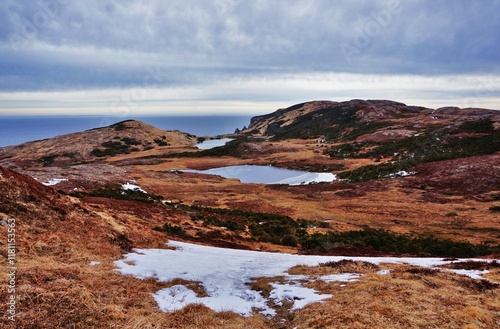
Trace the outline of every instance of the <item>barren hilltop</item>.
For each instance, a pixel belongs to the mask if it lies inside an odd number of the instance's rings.
[[[500,255],[500,110],[447,108],[432,109],[383,100],[354,100],[346,102],[316,101],[299,104],[251,119],[248,129],[224,137],[233,139],[224,145],[204,150],[195,147],[203,138],[177,131],[165,131],[132,119],[105,127],[0,149],[0,219],[5,236],[13,219],[17,235],[17,326],[28,328],[123,328],[336,328],[340,323],[347,328],[455,327],[492,328],[500,323],[499,291],[500,269],[496,261]],[[143,280],[117,273],[115,262],[136,248],[165,249],[168,239],[215,247],[306,255],[438,257],[454,263],[433,269],[404,264],[376,264],[352,260],[315,266],[296,266],[287,273],[309,277],[307,287],[335,297],[297,309],[289,299],[269,306],[277,313],[271,317],[255,312],[250,316],[229,312],[216,312],[204,305],[189,305],[175,312],[161,312],[151,294],[183,284],[202,298],[211,295],[207,286],[181,277],[162,282],[160,274]],[[204,170],[228,166],[260,166],[334,174],[335,181],[297,185],[243,183],[239,180],[183,170]],[[255,278],[247,287],[270,299],[274,282],[286,280],[281,278]],[[321,281],[318,276],[346,273],[360,273],[359,280],[345,284]],[[477,270],[481,278],[466,277],[449,270]],[[464,257],[482,258],[469,263],[451,260]],[[7,264],[7,248],[3,248],[2,265]],[[7,298],[7,291],[1,290],[0,298]]]

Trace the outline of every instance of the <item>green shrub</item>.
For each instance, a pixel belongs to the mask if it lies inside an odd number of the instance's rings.
[[[187,236],[187,234],[183,228],[179,226],[168,224],[170,223],[166,223],[161,227],[159,227],[157,226],[152,229],[160,232],[164,232],[173,235],[185,237]]]
[[[168,158],[190,158],[213,157],[230,156],[237,157],[241,157],[242,155],[240,146],[244,143],[251,141],[249,137],[245,136],[241,136],[234,140],[227,143],[223,146],[213,148],[196,152],[186,152],[164,155],[161,157]]]
[[[447,239],[442,239],[431,236],[417,236],[398,234],[381,230],[366,229],[362,231],[352,231],[337,233],[331,232],[327,234],[314,234],[304,239],[301,244],[303,249],[308,251],[327,252],[339,247],[356,248],[365,248],[383,252],[401,254],[409,254],[421,256],[460,257],[472,257],[483,256],[493,254],[500,252],[500,246],[491,246],[487,244],[472,244],[468,242],[457,242]]]
[[[139,190],[124,190],[118,187],[113,188],[104,188],[89,192],[74,192],[69,194],[80,198],[89,196],[90,197],[103,197],[112,199],[123,200],[135,201],[151,203],[157,202],[163,200],[162,196],[154,195],[156,194],[145,193]]]
[[[49,156],[44,156],[39,158],[37,161],[39,163],[43,164],[44,167],[53,164],[55,160],[58,156],[59,155],[47,155]]]
[[[165,141],[160,139],[154,139],[154,142],[159,146],[167,146],[169,145],[168,142]]]

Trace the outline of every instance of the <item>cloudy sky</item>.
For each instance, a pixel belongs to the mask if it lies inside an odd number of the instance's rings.
[[[193,113],[260,114],[308,100],[390,99],[414,105],[500,108],[500,0],[173,0],[163,1],[129,0],[117,1],[95,0],[2,0],[0,7],[0,115],[56,113],[61,114],[181,114]]]

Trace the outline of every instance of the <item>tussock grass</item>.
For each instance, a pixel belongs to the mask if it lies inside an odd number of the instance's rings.
[[[337,262],[329,262],[321,264],[318,266],[307,266],[301,265],[295,266],[288,270],[288,273],[292,275],[302,275],[317,276],[333,274],[348,273],[357,273],[362,274],[373,273],[379,270],[379,266],[368,262],[360,261],[346,260],[342,260]]]
[[[328,288],[321,292],[333,293],[334,297],[322,303],[311,304],[296,314],[294,320],[290,323],[290,327],[307,328],[466,328],[494,328],[500,320],[500,296],[499,289],[492,289],[485,291],[478,291],[476,287],[456,284],[461,280],[469,282],[474,280],[466,278],[450,273],[435,271],[429,271],[405,265],[394,266],[390,275],[383,275],[369,274],[363,277],[357,282],[352,282],[341,288],[337,288],[333,291]]]
[[[479,261],[465,261],[461,262],[453,262],[455,263],[446,264],[441,266],[442,268],[455,269],[476,270],[483,270],[500,269],[500,263],[496,261],[489,262],[483,261],[485,262]]]

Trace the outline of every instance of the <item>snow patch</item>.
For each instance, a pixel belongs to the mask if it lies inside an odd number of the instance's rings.
[[[328,294],[319,294],[313,289],[308,288],[304,287],[297,283],[291,284],[285,284],[273,283],[270,285],[274,288],[270,294],[270,298],[274,300],[275,304],[279,306],[282,306],[281,300],[285,300],[293,303],[292,310],[297,310],[302,308],[308,304],[315,302],[319,302],[332,297],[332,295]]]
[[[233,311],[245,316],[250,316],[255,308],[265,315],[275,315],[276,311],[267,304],[279,303],[283,300],[294,301],[293,308],[298,309],[310,303],[322,301],[332,296],[321,294],[302,285],[316,279],[302,275],[288,275],[287,270],[297,265],[316,266],[322,263],[346,260],[363,261],[375,264],[388,263],[399,264],[403,263],[430,268],[455,262],[456,261],[446,261],[441,258],[356,257],[299,255],[218,248],[173,241],[169,241],[168,246],[175,249],[134,249],[134,252],[124,255],[124,259],[116,261],[117,271],[125,275],[131,275],[140,279],[154,278],[161,282],[169,282],[177,278],[201,283],[207,295],[206,297],[198,297],[195,292],[182,285],[175,286],[156,292],[153,296],[162,311],[168,312],[177,310],[190,303],[201,303],[217,311]],[[273,289],[268,300],[260,292],[250,289],[249,283],[260,277],[282,277],[282,281],[276,278],[276,282],[270,282]],[[348,282],[359,279],[360,274],[344,273],[319,277],[319,280]],[[484,272],[460,270],[459,274],[475,275],[479,278]],[[389,274],[387,270],[378,274]]]
[[[58,184],[64,181],[68,181],[68,179],[59,178],[56,178],[52,179],[47,182],[42,182],[43,185],[48,186],[53,186]]]
[[[483,275],[489,273],[489,271],[487,270],[480,271],[478,270],[474,270],[456,269],[451,269],[450,271],[454,273],[467,276],[473,279],[479,280],[484,279]]]
[[[400,177],[404,177],[414,175],[418,173],[416,172],[399,171],[398,172],[390,174],[389,177],[393,178]]]
[[[361,274],[347,273],[343,273],[339,274],[336,274],[320,276],[319,279],[325,281],[326,283],[337,282],[349,282],[356,281],[362,276]]]
[[[91,266],[94,266],[99,265],[102,263],[98,261],[92,261],[88,264]]]
[[[128,183],[123,184],[122,187],[123,190],[133,190],[133,191],[137,190],[139,191],[147,194],[148,193],[137,185],[132,184],[127,182]]]

